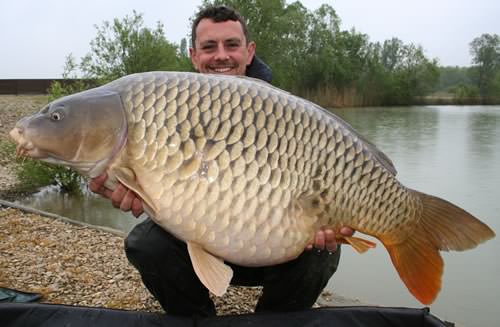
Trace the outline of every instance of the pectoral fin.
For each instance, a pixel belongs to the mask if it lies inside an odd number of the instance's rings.
[[[222,296],[228,288],[233,275],[232,269],[224,263],[222,259],[218,258],[207,252],[198,244],[191,242],[187,242],[188,251],[196,274],[200,280],[210,292],[217,296]]]
[[[351,245],[358,253],[363,253],[370,249],[370,248],[374,248],[376,247],[376,243],[361,238],[350,236],[352,237],[343,236],[340,241],[343,243]]]
[[[138,184],[135,174],[130,168],[124,167],[113,167],[112,172],[120,182],[139,196],[150,210],[146,210],[149,215],[155,216],[158,211],[154,203],[146,193],[140,184]],[[148,211],[152,210],[152,212]]]

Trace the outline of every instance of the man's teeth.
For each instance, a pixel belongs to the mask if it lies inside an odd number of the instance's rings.
[[[217,72],[222,73],[230,71],[233,68],[229,67],[226,67],[222,68],[214,68],[213,70]]]

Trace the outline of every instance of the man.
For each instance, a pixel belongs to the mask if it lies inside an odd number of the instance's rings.
[[[193,269],[185,244],[154,223],[150,218],[132,229],[125,242],[125,248],[128,259],[139,271],[145,285],[160,303],[167,313],[178,315],[197,315],[206,316],[215,315],[214,305],[205,286],[200,282]],[[231,283],[235,285],[252,286],[263,286],[263,292],[255,311],[285,311],[305,309],[312,306],[332,275],[336,270],[339,262],[340,252],[335,241],[335,233],[331,230],[327,229],[316,232],[314,246],[318,251],[306,251],[296,259],[280,265],[252,268],[239,266],[229,263],[234,273]],[[205,73],[252,76],[270,82],[272,77],[271,70],[255,56],[256,43],[250,41],[246,24],[238,13],[226,7],[207,7],[198,13],[192,28],[192,46],[190,54],[193,65],[198,72]],[[113,191],[107,189],[102,186],[107,176],[101,175],[90,183],[91,190],[111,199],[114,206],[126,211],[131,210],[136,217],[142,213],[142,203],[133,192],[120,185]],[[348,228],[342,228],[342,234],[349,236],[354,232]],[[308,249],[312,249],[314,244],[309,244]]]

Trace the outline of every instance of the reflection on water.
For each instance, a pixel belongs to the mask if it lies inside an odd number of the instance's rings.
[[[60,193],[58,187],[52,186],[43,189],[39,192],[17,202],[40,210],[53,213],[75,220],[98,226],[103,226],[126,232],[130,231],[141,219],[137,219],[132,215],[121,211],[112,207],[111,202],[85,189],[82,195],[69,195],[64,193]]]
[[[422,107],[342,109],[334,111],[374,143],[392,159],[398,171],[398,179],[408,187],[444,198],[467,210],[486,223],[496,232],[500,231],[500,190],[500,106],[427,106]],[[498,296],[500,292],[500,263],[498,256],[500,241],[498,237],[475,249],[461,253],[453,252],[443,254],[445,264],[442,289],[431,310],[443,319],[458,322],[460,326],[497,326]],[[361,256],[345,246],[338,273],[330,282],[329,287],[343,294],[359,298],[369,303],[391,306],[422,306],[409,295],[396,273],[384,248],[380,245],[376,250]]]
[[[439,116],[437,111],[431,110],[427,110],[425,115],[422,114],[422,107],[387,107],[383,108],[357,108],[335,109],[334,112],[345,120],[350,124],[368,140],[373,143],[381,150],[388,155],[393,162],[398,161],[398,157],[400,153],[404,153],[406,148],[411,148],[416,150],[405,154],[411,156],[411,160],[420,165],[422,159],[418,154],[421,148],[428,148],[429,142],[434,140],[439,128]]]
[[[465,209],[481,219],[498,233],[500,229],[500,172],[500,106],[417,106],[407,107],[339,109],[334,111],[390,157],[398,171],[398,179],[406,186],[447,199]],[[497,326],[497,298],[500,293],[500,261],[498,257],[500,242],[499,237],[473,250],[461,253],[444,253],[445,267],[442,291],[430,310],[443,319],[457,322],[462,326]],[[344,250],[339,269],[328,286],[343,295],[358,298],[367,303],[390,306],[403,306],[422,307],[408,292],[395,271],[383,246],[379,245],[376,249],[360,256],[347,246]],[[96,225],[102,225],[127,231],[138,221],[133,217],[111,207],[110,202],[94,195],[74,198],[48,191],[44,194],[26,199],[24,204]]]
[[[471,130],[471,136],[468,140],[469,152],[473,155],[478,157],[478,159],[486,160],[495,156],[495,150],[498,150],[498,143],[500,139],[500,116],[498,115],[485,114],[485,110],[491,110],[489,109],[484,109],[470,115],[469,124],[467,128]]]

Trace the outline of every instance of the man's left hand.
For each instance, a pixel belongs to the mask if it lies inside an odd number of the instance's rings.
[[[325,250],[329,252],[335,252],[337,248],[337,236],[334,230],[326,227],[322,228],[316,232],[313,242],[307,245],[306,250],[316,249],[320,251]],[[354,229],[347,227],[342,227],[339,232],[342,236],[351,237],[354,233]]]

